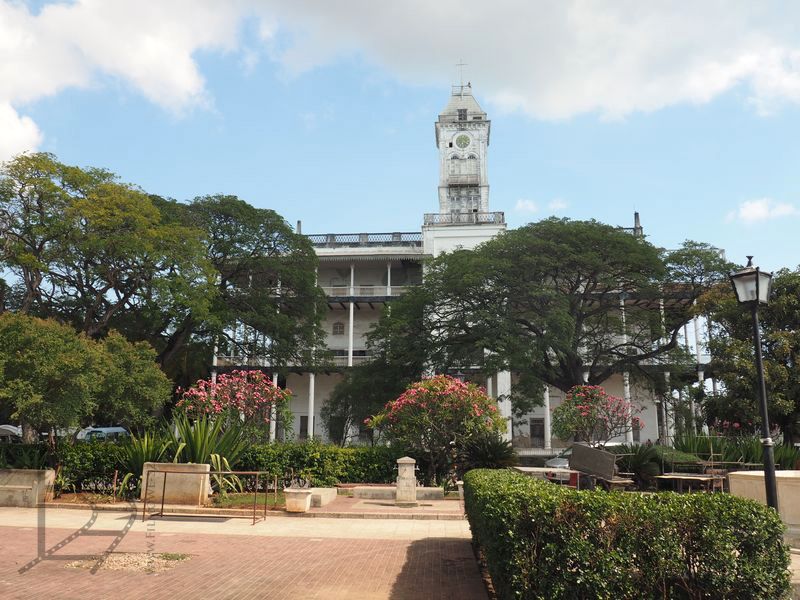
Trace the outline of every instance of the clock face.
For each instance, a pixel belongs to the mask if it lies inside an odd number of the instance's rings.
[[[464,134],[462,134],[457,137],[455,141],[457,146],[460,148],[464,149],[465,148],[470,144],[470,137]]]

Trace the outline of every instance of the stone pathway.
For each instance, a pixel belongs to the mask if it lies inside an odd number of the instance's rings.
[[[471,548],[468,524],[462,520],[332,519],[271,518],[254,526],[246,519],[157,518],[143,523],[124,513],[53,509],[45,509],[46,538],[41,540],[44,551],[56,547],[64,540],[74,537],[44,560],[36,561],[39,526],[42,513],[34,509],[0,508],[0,598],[128,599],[237,598],[403,599],[407,598],[485,600],[486,594]],[[180,553],[192,556],[167,571],[154,573],[74,569],[65,566],[76,557],[100,554],[127,528],[127,533],[120,538],[114,552]],[[112,535],[74,535],[90,522],[86,532],[101,531]]]

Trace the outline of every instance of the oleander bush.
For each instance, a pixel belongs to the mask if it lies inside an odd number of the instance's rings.
[[[755,502],[725,494],[640,494],[574,490],[505,470],[473,470],[465,475],[465,505],[474,540],[483,552],[499,599],[640,599],[645,598],[774,600],[789,597],[789,550],[782,541],[784,528],[776,512]]]

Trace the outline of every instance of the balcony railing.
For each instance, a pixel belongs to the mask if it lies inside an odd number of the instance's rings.
[[[362,286],[354,286],[352,295],[349,286],[320,286],[327,297],[383,297],[388,296],[392,297],[404,295],[412,286],[392,286],[388,288],[384,285],[378,285]]]
[[[449,174],[447,180],[448,184],[452,186],[476,186],[480,184],[480,174]]]
[[[377,247],[384,246],[417,247],[422,246],[422,236],[420,232],[392,232],[390,233],[358,233],[336,234],[312,234],[307,236],[314,247]]]
[[[466,212],[464,213],[429,213],[424,215],[424,225],[453,225],[476,224],[505,224],[504,212]]]

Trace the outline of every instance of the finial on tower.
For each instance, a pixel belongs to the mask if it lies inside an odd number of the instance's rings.
[[[459,59],[459,63],[456,64],[456,66],[459,70],[459,75],[460,85],[463,90],[463,67],[467,66],[467,64],[463,62],[463,59]]]

